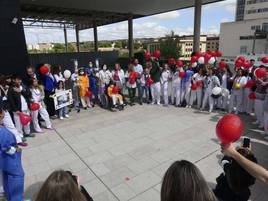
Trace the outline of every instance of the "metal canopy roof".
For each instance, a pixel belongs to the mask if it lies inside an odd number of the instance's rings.
[[[24,21],[28,21],[33,26],[35,22],[48,23],[56,23],[74,25],[78,25],[79,29],[93,28],[93,22],[95,21],[97,26],[104,25],[127,20],[131,14],[133,18],[137,18],[170,11],[194,6],[194,0],[21,0],[21,14]],[[202,3],[205,4],[216,2],[222,0],[203,0]]]

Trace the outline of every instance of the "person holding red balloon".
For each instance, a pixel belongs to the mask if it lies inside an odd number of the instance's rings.
[[[173,75],[172,78],[172,90],[171,101],[172,105],[175,105],[175,107],[180,107],[181,105],[181,87],[182,77],[181,79],[180,74],[181,68],[177,66],[176,71]]]
[[[25,124],[27,125],[22,125],[21,119],[20,118],[20,114],[22,113],[28,115],[30,115],[29,107],[30,105],[31,92],[26,88],[22,86],[22,80],[19,76],[15,76],[13,79],[13,83],[8,93],[8,99],[10,104],[10,108],[13,113],[14,120],[16,129],[17,129],[20,134],[24,134],[25,137],[34,137],[35,135],[30,133],[30,123]]]
[[[231,93],[229,108],[229,113],[231,113],[234,109],[236,114],[244,112],[243,111],[243,102],[244,86],[245,86],[247,82],[247,78],[244,75],[244,71],[241,67],[240,69],[238,69],[236,74],[234,78],[232,78],[233,82],[233,85]]]
[[[255,80],[256,86],[256,90],[255,92],[256,98],[254,102],[254,110],[256,118],[256,122],[252,123],[255,124],[257,124],[259,128],[264,128],[264,112],[263,112],[264,107],[264,103],[266,91],[268,87],[268,85],[266,84],[268,80],[268,77],[266,76],[264,76],[264,77],[257,74],[256,71],[259,69],[256,69],[254,74],[256,78],[256,82]]]
[[[142,94],[141,93],[142,97],[143,97],[145,93],[145,101],[148,105],[149,103],[149,91],[150,87],[153,83],[153,81],[150,76],[148,67],[145,67],[141,76],[141,80]]]
[[[209,106],[209,112],[211,113],[215,104],[215,100],[214,99],[211,95],[212,95],[212,90],[214,87],[218,87],[220,86],[220,82],[218,77],[214,74],[216,73],[215,69],[211,68],[208,68],[208,74],[204,82],[204,88],[205,88],[203,100],[202,106],[201,110],[205,110],[205,106],[206,108],[208,102]]]
[[[141,106],[142,104],[142,99],[141,92],[142,94],[141,87],[141,82],[140,78],[143,72],[143,68],[141,64],[139,64],[139,60],[137,58],[136,59],[135,58],[133,63],[134,67],[134,70],[137,74],[138,75],[137,78],[136,82],[137,86],[138,94],[138,101]]]
[[[197,99],[197,109],[200,109],[202,103],[203,89],[203,85],[205,78],[204,65],[200,65],[197,73],[195,73],[192,77],[192,86],[195,85],[196,87],[196,89],[193,89],[192,87],[190,98],[190,105],[188,106],[192,107],[195,100]]]
[[[32,104],[34,103],[38,105],[39,107],[35,109],[32,109],[31,107],[31,115],[33,119],[33,126],[36,132],[41,133],[43,132],[41,128],[40,127],[38,120],[38,114],[40,114],[40,115],[45,122],[46,128],[48,129],[52,129],[52,124],[50,120],[49,115],[46,109],[46,107],[43,100],[44,100],[44,91],[42,87],[38,84],[38,80],[34,79],[33,79],[29,81],[30,90],[32,95]]]
[[[137,73],[134,71],[134,67],[132,63],[129,63],[128,66],[128,70],[125,74],[127,82],[126,85],[128,89],[130,105],[131,106],[136,105],[134,104],[134,100],[136,93],[136,89],[137,85],[136,81],[137,77]]]
[[[161,74],[160,82],[161,84],[162,91],[164,103],[163,106],[167,107],[169,103],[168,90],[169,80],[171,79],[171,75],[172,76],[170,71],[169,68],[168,64],[164,64],[164,68]]]

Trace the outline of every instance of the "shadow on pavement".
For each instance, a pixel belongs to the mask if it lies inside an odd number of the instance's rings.
[[[36,197],[43,183],[44,182],[39,182],[35,183],[30,186],[25,190],[24,195],[24,200],[33,200],[31,201],[35,200]]]

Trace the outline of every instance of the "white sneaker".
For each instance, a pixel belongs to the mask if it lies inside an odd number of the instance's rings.
[[[187,106],[186,104],[186,108],[189,108],[188,104]]]
[[[192,108],[192,106],[189,106],[189,108]]]
[[[67,113],[65,116],[65,118],[69,118],[70,117]]]
[[[157,104],[157,105],[161,105],[159,101]]]
[[[58,119],[62,120],[65,118],[61,117]]]
[[[151,101],[151,105],[154,105],[156,103],[152,102]]]

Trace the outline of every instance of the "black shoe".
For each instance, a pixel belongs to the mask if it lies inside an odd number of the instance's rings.
[[[140,101],[139,104],[142,105],[144,104]]]
[[[24,134],[24,137],[35,137],[35,134],[33,133],[29,134]]]
[[[77,109],[77,113],[80,113],[80,109]]]

